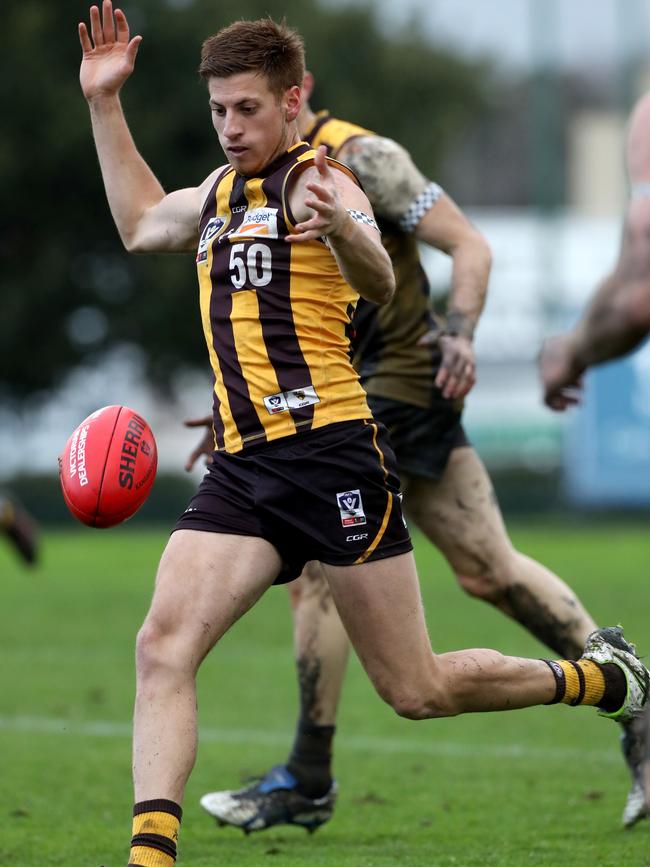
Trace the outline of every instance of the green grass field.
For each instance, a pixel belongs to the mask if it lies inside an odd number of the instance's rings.
[[[199,685],[201,738],[198,762],[188,785],[178,867],[321,865],[359,867],[445,865],[650,865],[650,821],[626,833],[618,825],[628,785],[627,773],[619,757],[617,727],[590,709],[558,707],[417,723],[399,719],[376,698],[356,660],[352,661],[344,693],[336,743],[336,773],[341,790],[335,819],[312,837],[294,827],[246,837],[234,828],[218,829],[198,805],[199,796],[209,789],[229,787],[285,758],[294,727],[295,703],[287,593],[275,587],[223,641],[204,665]],[[2,685],[0,696],[0,864],[10,867],[125,867],[130,831],[130,724],[133,690],[133,641],[150,597],[153,571],[167,533],[133,527],[128,530],[68,532],[45,536],[42,565],[32,572],[22,569],[5,545],[0,550],[0,634]],[[647,529],[599,526],[591,531],[564,527],[521,527],[512,533],[518,546],[567,577],[601,623],[621,621],[644,653],[650,652],[648,569],[650,546]],[[438,650],[490,645],[509,653],[542,657],[544,649],[509,621],[459,591],[439,555],[422,540],[415,540],[433,646]]]

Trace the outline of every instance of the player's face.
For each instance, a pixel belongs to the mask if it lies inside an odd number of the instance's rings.
[[[247,176],[255,176],[279,155],[299,140],[295,119],[300,108],[300,90],[297,86],[290,88],[279,98],[269,88],[265,77],[251,71],[224,78],[211,77],[208,83],[213,124],[226,157],[235,170]]]

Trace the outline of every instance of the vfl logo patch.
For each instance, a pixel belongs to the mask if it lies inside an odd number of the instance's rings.
[[[288,408],[285,395],[282,393],[264,397],[264,402],[267,409],[270,414],[276,414],[287,410]]]
[[[211,242],[224,226],[226,221],[221,217],[213,217],[207,223],[201,235],[198,246],[196,260],[197,264],[207,261],[208,256],[207,249]]]
[[[263,398],[265,406],[270,414],[274,414],[292,409],[299,409],[303,407],[319,403],[320,400],[313,386],[308,386],[303,388],[291,390],[268,396]]]
[[[270,239],[278,239],[277,215],[278,208],[258,208],[245,212],[241,225],[230,234],[230,238],[234,239],[244,237],[264,237]]]
[[[363,509],[363,505],[360,490],[357,489],[344,492],[340,492],[336,494],[338,506],[340,513],[342,526],[346,527],[356,525],[366,524],[366,517]]]

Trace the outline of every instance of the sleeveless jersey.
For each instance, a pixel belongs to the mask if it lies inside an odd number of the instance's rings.
[[[213,411],[216,449],[230,452],[336,422],[371,417],[362,387],[350,360],[350,323],[359,295],[343,280],[333,255],[323,240],[289,243],[284,240],[294,224],[287,199],[289,177],[313,163],[314,151],[302,141],[274,161],[256,178],[246,178],[227,166],[218,176],[206,200],[201,216],[197,264],[202,322],[214,376]],[[354,177],[348,169],[335,163],[339,169]]]
[[[396,279],[396,292],[390,303],[381,307],[360,298],[354,319],[353,362],[360,375],[362,383],[368,394],[391,398],[426,408],[431,404],[435,378],[441,359],[437,346],[418,347],[417,341],[426,332],[441,325],[435,320],[431,306],[429,281],[422,267],[415,237],[406,233],[394,222],[374,212],[382,233],[382,241],[391,259]],[[305,138],[315,148],[325,144],[329,155],[336,157],[343,145],[355,138],[376,134],[351,123],[330,117],[326,110],[317,114],[313,127]]]

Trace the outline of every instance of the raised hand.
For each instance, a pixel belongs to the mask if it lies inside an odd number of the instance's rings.
[[[333,172],[328,165],[326,157],[327,152],[325,146],[320,146],[316,152],[314,163],[318,173],[318,181],[308,181],[304,186],[312,195],[304,198],[304,205],[315,213],[312,217],[297,224],[293,233],[287,236],[287,241],[294,242],[308,241],[335,233],[340,230],[348,215],[340,201]]]
[[[80,69],[80,82],[85,98],[90,101],[98,97],[116,95],[133,71],[137,53],[142,36],[130,38],[129,27],[124,13],[119,9],[113,10],[111,0],[104,0],[101,15],[98,6],[90,7],[90,34],[85,23],[79,23],[78,29],[82,52],[82,61]]]

